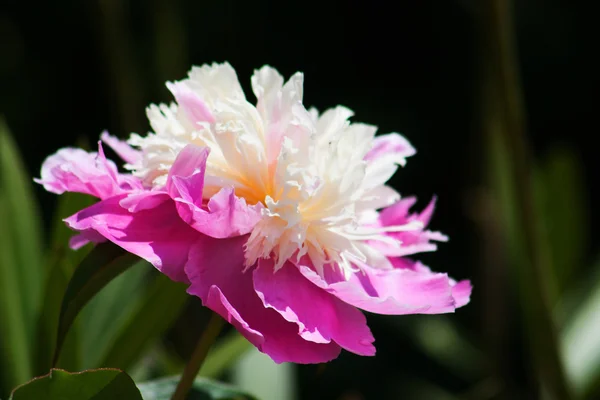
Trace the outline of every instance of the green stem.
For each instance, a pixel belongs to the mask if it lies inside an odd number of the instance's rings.
[[[195,348],[191,358],[187,364],[171,400],[184,400],[186,397],[206,357],[211,346],[214,342],[223,327],[225,322],[218,314],[213,312],[210,319]]]
[[[486,61],[484,87],[489,139],[492,144],[492,158],[505,157],[497,168],[503,168],[507,173],[504,200],[515,208],[510,209],[505,205],[505,216],[511,223],[506,232],[520,258],[515,264],[517,277],[519,282],[525,323],[529,331],[530,344],[543,386],[555,400],[565,400],[571,398],[558,347],[557,331],[552,318],[552,309],[549,297],[549,261],[542,245],[540,227],[535,206],[532,180],[531,159],[526,136],[526,121],[518,72],[511,4],[511,0],[491,0],[486,2],[482,21],[487,41],[483,55]]]

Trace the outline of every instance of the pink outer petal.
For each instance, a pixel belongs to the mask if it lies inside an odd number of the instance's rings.
[[[452,294],[455,300],[457,308],[461,307],[469,303],[472,290],[472,284],[467,280],[463,280],[453,285],[452,290]]]
[[[375,348],[372,344],[374,339],[366,323],[366,318],[358,309],[345,303],[306,280],[299,272],[295,265],[289,262],[275,273],[273,261],[261,259],[253,274],[255,290],[265,307],[274,309],[286,320],[297,324],[299,328],[299,333],[304,339],[317,343],[328,343],[333,340],[343,348],[360,355],[371,356],[375,354]]]
[[[417,200],[415,196],[413,196],[403,198],[394,204],[384,209],[380,212],[379,219],[383,226],[400,225],[416,220],[422,222],[424,227],[428,225],[435,209],[437,198],[434,196],[429,203],[421,213],[415,213],[411,214],[410,210]]]
[[[215,311],[232,324],[252,343],[261,351],[269,355],[275,362],[318,363],[332,360],[339,355],[341,349],[336,343],[320,344],[307,341],[298,335],[298,325],[286,321],[274,310],[264,307],[253,287],[251,271],[244,272],[244,251],[243,247],[247,240],[247,235],[225,239],[214,239],[204,235],[191,252],[185,270],[191,282],[188,292],[199,297],[204,305]]]
[[[89,243],[100,243],[106,241],[104,237],[95,231],[93,230],[89,230],[85,231],[82,231],[78,234],[71,237],[69,241],[69,247],[74,250],[77,250]]]
[[[302,274],[318,286],[349,304],[373,313],[398,315],[409,314],[432,314],[453,312],[457,306],[453,294],[452,281],[445,274],[433,273],[427,270],[419,269],[403,269],[381,270],[365,267],[360,271],[355,273],[346,281],[342,279],[331,279],[327,281],[322,278],[308,266],[303,265],[298,267]]]
[[[184,269],[191,246],[197,241],[200,234],[191,228],[178,217],[173,201],[164,201],[154,208],[146,209],[136,212],[131,212],[119,204],[128,195],[120,195],[99,202],[79,212],[65,220],[68,226],[77,231],[94,231],[126,250],[137,255],[153,264],[156,268],[175,281],[188,282]]]
[[[261,217],[260,210],[262,205],[248,206],[243,198],[237,197],[232,188],[223,188],[209,200],[207,205],[203,206],[202,194],[204,183],[204,173],[209,150],[208,148],[188,144],[179,154],[170,171],[167,185],[167,189],[172,198],[176,201],[178,213],[183,220],[198,231],[212,237],[221,238],[244,235],[250,232]]]
[[[379,215],[379,220],[382,226],[397,225],[406,224],[409,220],[410,210],[416,202],[417,198],[413,196],[409,196],[401,199],[394,204],[382,210]]]
[[[392,133],[383,135],[376,136],[373,141],[373,148],[368,152],[364,158],[367,162],[375,160],[382,157],[392,157],[398,164],[403,165],[405,164],[405,158],[415,155],[416,151],[412,146],[404,137],[397,133]]]
[[[430,241],[447,241],[448,237],[438,232],[420,229],[414,230],[388,233],[387,235],[397,240],[401,245],[395,246],[379,241],[372,241],[368,243],[388,257],[399,257],[422,252],[435,251],[438,246]],[[421,213],[409,213],[409,211],[416,201],[416,197],[408,197],[400,200],[392,206],[386,208],[380,212],[377,226],[382,227],[399,225],[403,225],[414,221],[418,221],[422,223],[424,228],[429,222],[432,216],[435,206],[436,200],[435,196]]]
[[[41,174],[41,179],[34,180],[43,185],[46,190],[57,194],[61,194],[67,191],[84,193],[100,198],[105,198],[116,194],[120,191],[115,178],[117,170],[115,165],[95,153],[89,153],[80,149],[70,148],[64,148],[47,158],[42,165]]]
[[[125,142],[120,140],[115,137],[108,134],[105,130],[101,135],[101,140],[105,143],[126,162],[130,164],[134,164],[141,159],[142,155],[141,151],[135,150]]]
[[[128,174],[119,174],[115,165],[112,161],[106,159],[100,141],[98,153],[90,153],[74,148],[65,148],[50,156],[44,161],[41,171],[41,179],[35,179],[36,182],[42,184],[46,190],[57,194],[61,194],[67,191],[88,194],[103,199],[128,191],[141,190],[142,186],[138,179]]]

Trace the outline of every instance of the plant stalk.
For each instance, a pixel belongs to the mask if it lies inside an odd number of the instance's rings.
[[[186,365],[180,380],[174,393],[170,400],[184,400],[192,386],[195,379],[211,347],[225,323],[225,320],[221,318],[218,314],[213,312],[210,319],[195,348],[191,358]]]

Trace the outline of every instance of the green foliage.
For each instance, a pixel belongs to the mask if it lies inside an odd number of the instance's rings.
[[[81,363],[83,369],[102,367],[112,367],[125,369],[122,365],[101,363],[104,354],[111,345],[117,341],[121,327],[129,321],[135,312],[136,303],[144,293],[145,287],[145,278],[152,267],[149,263],[135,259],[134,264],[112,280],[90,300],[80,313],[81,349],[82,358]]]
[[[544,238],[544,249],[549,255],[550,264],[553,269],[555,297],[563,294],[565,289],[571,282],[574,275],[581,269],[587,245],[587,205],[583,180],[583,169],[575,152],[566,146],[554,147],[539,164],[535,176],[535,189],[537,209],[542,217],[540,221]]]
[[[42,272],[42,262],[39,215],[32,189],[32,182],[20,159],[16,146],[10,136],[4,121],[0,118],[0,303],[0,346],[3,358],[10,361],[6,368],[1,368],[1,378],[4,385],[9,387],[30,378],[32,373],[32,352],[38,307],[41,298]]]
[[[230,386],[202,378],[197,378],[194,383],[187,397],[190,400],[256,400],[253,396],[242,392]],[[144,400],[168,400],[174,392],[179,380],[178,376],[137,384]]]
[[[251,349],[252,344],[247,340],[237,331],[233,331],[218,342],[212,347],[205,360],[199,372],[199,375],[209,378],[217,378],[231,365],[236,361],[247,351]]]
[[[592,393],[600,388],[600,270],[600,262],[597,262],[594,272],[591,277],[587,277],[571,288],[567,293],[564,306],[569,308],[569,315],[564,324],[561,333],[561,339],[563,356],[567,373],[577,393],[584,398],[588,398]]]
[[[118,328],[115,336],[110,343],[98,365],[105,366],[113,366],[127,370],[133,366],[135,362],[139,360],[152,343],[156,341],[171,325],[179,315],[182,308],[189,296],[185,290],[185,285],[173,282],[163,275],[157,275],[154,280],[146,289],[142,296],[135,305],[134,309]]]
[[[52,234],[49,247],[46,251],[45,278],[43,293],[43,303],[40,308],[38,319],[35,365],[35,375],[41,375],[51,367],[53,353],[56,339],[61,302],[70,279],[75,269],[92,248],[91,243],[76,251],[74,251],[68,247],[68,242],[73,233],[62,220],[93,204],[94,200],[91,196],[77,193],[65,193],[58,198],[51,229]],[[69,370],[80,370],[80,353],[77,326],[73,326],[68,334],[57,365]]]
[[[11,395],[10,400],[33,400],[37,399],[54,400],[112,400],[117,399],[142,400],[140,392],[130,377],[122,371],[115,369],[101,369],[72,373],[58,369],[52,369],[49,374],[34,379],[27,383],[16,388]]]
[[[53,365],[56,362],[66,335],[79,312],[88,302],[95,295],[112,280],[136,263],[138,258],[111,243],[101,243],[94,248],[76,269],[66,289],[60,312],[56,345]]]

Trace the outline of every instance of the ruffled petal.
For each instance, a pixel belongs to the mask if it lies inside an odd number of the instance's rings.
[[[237,77],[236,73],[229,63],[226,62],[221,64],[215,63],[211,65],[194,66],[189,73],[189,82],[190,88],[212,108],[217,101],[223,99],[245,100],[245,96]]]
[[[282,76],[273,68],[269,66],[265,66],[255,71],[251,79],[253,91],[257,98],[256,108],[264,123],[266,130],[266,147],[267,165],[276,161],[282,147],[282,143],[285,137],[292,138],[298,133],[293,125],[302,125],[299,121],[310,121],[310,116],[301,105],[303,93],[303,75],[299,73],[294,74],[285,84]]]
[[[254,290],[250,271],[244,273],[244,246],[247,236],[224,239],[215,239],[204,236],[193,249],[185,270],[191,282],[188,292],[199,297],[204,305],[215,311],[232,324],[252,343],[261,351],[269,355],[275,362],[316,363],[330,361],[339,355],[341,348],[335,343],[320,344],[304,340],[298,333],[298,325],[285,321],[276,310],[265,308]]]
[[[61,194],[68,191],[88,194],[100,198],[105,198],[114,195],[120,191],[115,178],[118,170],[114,164],[96,153],[90,153],[74,148],[64,148],[47,158],[44,162],[41,169],[41,178],[34,181],[43,185],[46,190],[57,194]]]
[[[143,208],[136,212],[132,212],[119,203],[128,195],[123,194],[99,202],[64,220],[69,227],[78,231],[88,232],[92,230],[131,253],[135,254],[153,264],[156,268],[175,281],[188,282],[184,269],[191,246],[197,241],[200,234],[182,221],[177,214],[173,201],[163,201],[153,208]]]
[[[223,188],[209,200],[205,207],[203,203],[203,197],[204,175],[209,149],[193,145],[188,145],[181,151],[171,169],[167,183],[167,190],[176,203],[179,216],[187,223],[198,231],[212,237],[221,238],[243,235],[249,232],[260,218],[261,204],[251,206],[247,205],[245,199],[237,197],[234,192],[233,188]]]
[[[365,316],[357,309],[314,285],[303,277],[295,266],[289,262],[275,273],[273,260],[260,259],[258,268],[253,271],[254,288],[265,307],[274,309],[286,320],[298,325],[300,336],[309,341],[317,343],[328,343],[333,340],[343,348],[360,355],[370,356],[375,354],[375,348],[372,344],[374,339],[367,325]]]
[[[416,197],[407,197],[400,200],[392,206],[386,208],[380,212],[378,221],[376,225],[381,227],[406,225],[411,222],[420,222],[422,226],[417,229],[388,233],[387,235],[397,240],[400,246],[394,246],[387,243],[371,241],[370,245],[388,257],[401,257],[422,252],[435,251],[438,246],[431,241],[443,242],[447,241],[448,237],[439,232],[424,230],[431,218],[435,208],[436,198],[433,198],[423,211],[419,213],[410,213],[409,211],[416,201]]]
[[[50,156],[44,162],[41,169],[41,178],[33,180],[43,185],[46,190],[58,194],[66,192],[77,192],[91,195],[103,199],[125,192],[142,189],[141,182],[136,178],[127,174],[119,174],[116,165],[105,157],[100,141],[98,153],[89,153],[83,150],[75,148],[65,148]]]
[[[458,305],[453,296],[453,281],[445,274],[431,272],[427,269],[391,269],[383,270],[366,267],[352,275],[347,281],[340,277],[324,279],[317,274],[310,266],[302,265],[298,267],[302,274],[316,285],[351,305],[373,313],[398,315],[411,314],[433,314],[453,312]],[[466,289],[462,286],[456,290],[460,291]]]

